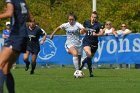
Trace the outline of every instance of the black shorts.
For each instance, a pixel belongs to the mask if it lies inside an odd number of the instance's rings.
[[[4,44],[4,46],[9,47],[10,47],[14,50],[18,52],[25,53],[26,51],[27,43],[29,39],[28,37],[22,37],[16,36],[12,36],[8,38],[8,39]]]
[[[37,55],[40,50],[40,46],[39,43],[33,42],[28,42],[27,47],[27,51],[31,52],[32,54],[36,54]]]
[[[93,53],[94,54],[98,48],[98,42],[90,42],[86,40],[83,40],[83,47],[88,46],[92,47],[91,48],[91,53]]]

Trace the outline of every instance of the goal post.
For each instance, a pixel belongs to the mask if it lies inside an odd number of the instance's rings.
[[[96,8],[96,0],[92,0],[92,11],[97,11]]]

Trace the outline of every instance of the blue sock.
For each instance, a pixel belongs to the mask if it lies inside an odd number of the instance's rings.
[[[6,78],[5,75],[4,75],[2,70],[0,70],[0,93],[3,93],[3,89],[5,78]]]
[[[6,76],[6,84],[8,91],[8,93],[15,93],[15,85],[14,87],[15,83],[14,85],[14,79],[11,73],[8,73]]]

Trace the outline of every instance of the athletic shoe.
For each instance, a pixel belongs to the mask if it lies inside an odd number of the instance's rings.
[[[31,75],[35,73],[34,72],[32,69],[30,73]]]
[[[29,69],[30,62],[26,62],[25,72],[26,71]]]
[[[95,75],[91,74],[90,75],[89,77],[93,77]]]

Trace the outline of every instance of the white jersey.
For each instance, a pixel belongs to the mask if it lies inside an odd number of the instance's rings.
[[[67,45],[80,46],[81,44],[80,33],[80,29],[84,28],[83,25],[77,22],[76,21],[74,25],[70,25],[69,22],[67,23],[65,23],[59,26],[60,28],[66,31],[67,38],[66,43]]]
[[[129,29],[125,29],[123,32],[123,30],[119,30],[118,29],[117,34],[124,34],[130,31]]]

